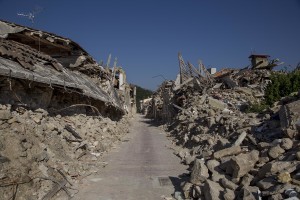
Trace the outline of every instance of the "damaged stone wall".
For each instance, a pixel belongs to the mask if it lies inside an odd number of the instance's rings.
[[[168,81],[168,86],[164,83],[153,96],[152,103],[149,107],[150,113],[149,117],[156,119],[167,125],[167,130],[173,139],[175,153],[181,158],[183,163],[190,166],[191,172],[188,181],[182,184],[181,193],[177,193],[177,199],[280,199],[298,199],[300,192],[299,124],[300,120],[298,113],[300,102],[300,96],[284,99],[273,107],[259,114],[244,112],[251,103],[261,102],[264,97],[264,90],[269,80],[270,69],[242,69],[240,70],[228,70],[216,74],[212,82],[208,80],[212,85],[208,86],[204,84],[207,77],[202,77],[185,74],[185,80],[179,82]],[[164,109],[173,106],[172,120],[168,120],[161,114]],[[162,94],[165,90],[169,91],[168,95]]]
[[[83,49],[77,44],[69,39],[58,36],[53,34],[6,22],[0,20],[0,33],[1,39],[0,56],[0,75],[18,79],[27,80],[31,82],[41,83],[48,86],[55,91],[63,88],[66,93],[72,93],[73,96],[80,96],[80,94],[95,101],[99,101],[97,105],[102,104],[112,110],[112,117],[116,117],[115,114],[120,117],[125,113],[124,104],[128,104],[131,100],[129,96],[129,91],[125,90],[125,93],[118,93],[113,84],[114,72],[105,69],[101,66]],[[126,82],[124,81],[121,88],[125,87]],[[103,111],[103,105],[98,110]]]
[[[100,159],[101,155],[110,149],[114,143],[120,141],[123,135],[128,132],[128,122],[126,117],[119,121],[112,121],[111,119],[98,116],[90,116],[83,114],[74,114],[66,116],[58,114],[56,115],[50,114],[44,109],[29,110],[21,106],[14,108],[9,104],[0,104],[0,189],[1,199],[8,199],[12,197],[16,199],[68,199],[76,194],[78,189],[77,184],[84,177],[100,170],[107,163],[95,162]]]
[[[129,117],[123,105],[135,102],[135,96],[130,95],[130,89],[120,94],[113,84],[113,73],[98,65],[96,61],[83,49],[73,41],[56,35],[7,22],[0,21],[0,199],[71,199],[78,191],[77,183],[85,177],[100,170],[107,163],[99,162],[102,154],[106,152],[128,132]]]

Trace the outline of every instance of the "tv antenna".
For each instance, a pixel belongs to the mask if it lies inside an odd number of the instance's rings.
[[[33,24],[34,24],[34,20],[35,20],[37,14],[41,12],[43,9],[44,8],[36,6],[34,10],[26,14],[27,13],[17,13],[18,16],[20,16],[28,18],[32,23]]]
[[[27,17],[33,24],[34,22],[34,20],[35,16],[33,12],[29,12],[28,14],[21,13],[17,13],[18,17],[19,16]]]
[[[33,11],[26,14],[22,13],[17,13],[18,16],[20,16],[28,18],[32,23],[33,25],[34,23],[34,21],[36,14],[40,13],[43,9],[42,7],[36,6],[35,7]],[[39,38],[38,43],[38,48],[39,46],[38,51],[39,53],[40,51],[40,37],[37,38]]]

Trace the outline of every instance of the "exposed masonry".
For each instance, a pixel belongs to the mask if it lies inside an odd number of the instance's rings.
[[[60,93],[60,96],[66,96],[66,94],[72,94],[73,100],[77,94],[76,103],[81,103],[94,102],[96,107],[99,105],[98,109],[101,114],[111,114],[111,117],[117,118],[128,112],[135,112],[135,97],[133,93],[134,88],[125,82],[126,80],[122,82],[122,89],[115,85],[114,81],[119,79],[113,75],[120,75],[119,71],[115,72],[116,68],[111,69],[102,67],[83,49],[77,44],[69,39],[63,38],[57,35],[2,21],[0,21],[0,34],[1,38],[0,45],[0,75],[7,78],[9,82],[12,79],[20,79],[23,83],[23,87],[26,88],[25,83],[29,82],[29,89],[32,82],[41,83],[39,87],[48,87],[52,89],[55,94]],[[50,95],[47,99],[51,99],[51,92],[47,94]],[[122,69],[122,76],[126,73]],[[79,98],[83,95],[85,98]],[[60,109],[59,107],[53,109]],[[107,112],[109,109],[111,113]],[[78,100],[83,99],[83,101]]]
[[[191,167],[190,179],[182,185],[181,197],[177,192],[178,199],[203,199],[207,200],[218,199],[288,199],[294,197],[299,198],[300,190],[300,145],[299,141],[300,121],[300,94],[293,97],[287,97],[276,103],[274,107],[260,114],[250,113],[245,112],[248,106],[253,103],[258,103],[263,100],[265,88],[269,82],[269,77],[275,62],[266,62],[267,66],[252,66],[242,69],[226,69],[218,72],[213,75],[207,73],[205,67],[201,66],[199,71],[190,64],[186,65],[179,54],[180,74],[176,81],[165,81],[153,96],[152,100],[145,100],[144,110],[147,116],[163,124],[173,140],[175,153],[181,158],[183,163]]]
[[[126,82],[126,72],[119,66],[100,66],[88,53],[72,40],[50,33],[18,25],[0,20],[0,199],[69,199],[75,195],[79,189],[77,185],[81,179],[99,170],[107,164],[99,162],[102,154],[106,152],[128,132],[128,117],[135,113],[135,87]]]

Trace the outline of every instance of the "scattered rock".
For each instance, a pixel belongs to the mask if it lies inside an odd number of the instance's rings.
[[[238,186],[232,182],[225,178],[222,178],[221,181],[221,183],[223,187],[234,191],[235,190],[236,190]]]
[[[223,195],[223,193],[224,189],[217,183],[209,180],[206,180],[204,184],[203,189],[202,191],[204,195],[206,200],[213,200],[222,199]]]
[[[12,116],[11,112],[8,110],[0,110],[0,120],[7,120],[11,118]]]
[[[277,184],[276,178],[274,176],[272,177],[268,177],[261,180],[256,184],[261,190],[265,190],[271,187],[276,184]]]
[[[290,173],[286,172],[282,172],[277,176],[278,182],[283,183],[288,183],[292,181],[292,179],[290,175]]]
[[[224,199],[227,200],[231,200],[235,199],[235,195],[234,191],[227,188],[226,187],[224,194]]]
[[[271,147],[268,153],[268,154],[272,159],[276,159],[277,158],[285,152],[285,150],[278,145],[277,146]]]
[[[240,154],[232,158],[230,163],[232,164],[233,172],[232,176],[235,178],[239,178],[247,174],[254,166],[259,159],[259,153],[257,150],[253,150],[249,153],[245,154]]]
[[[215,152],[214,154],[214,158],[219,159],[226,156],[234,155],[240,153],[241,153],[241,147],[239,146],[233,146],[228,148]]]
[[[191,175],[190,182],[194,184],[198,185],[205,181],[209,176],[208,170],[203,160],[197,159],[196,159],[194,163],[194,164]]]
[[[292,148],[293,146],[293,141],[289,138],[283,138],[281,144],[281,148],[285,149],[283,150],[288,150]]]

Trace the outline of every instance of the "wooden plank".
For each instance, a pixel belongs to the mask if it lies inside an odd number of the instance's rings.
[[[82,141],[82,137],[69,125],[65,125],[65,129],[71,133],[76,139],[81,139]]]
[[[64,178],[64,180],[57,182],[53,188],[41,199],[44,200],[49,200],[57,194],[60,190],[64,188],[67,183],[67,182]]]

